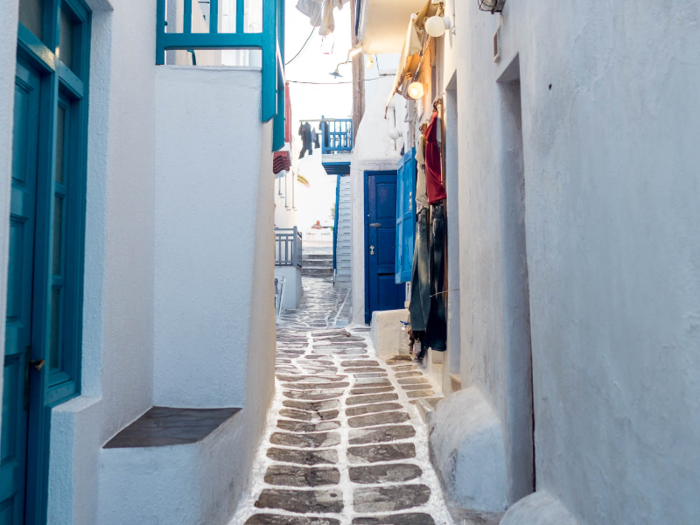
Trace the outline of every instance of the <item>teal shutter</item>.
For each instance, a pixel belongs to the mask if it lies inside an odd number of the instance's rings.
[[[395,269],[395,280],[396,284],[410,281],[412,270],[416,221],[415,203],[416,170],[415,149],[411,149],[400,159],[398,167],[397,193],[396,240]]]

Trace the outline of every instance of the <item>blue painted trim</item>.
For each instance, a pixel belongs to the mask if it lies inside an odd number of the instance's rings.
[[[336,188],[335,209],[334,218],[333,241],[333,270],[337,270],[337,234],[338,226],[339,204],[340,187],[341,179],[341,175],[337,176]]]
[[[240,35],[233,33],[219,33],[215,34],[203,33],[194,33],[190,34],[178,33],[165,33],[163,32],[160,39],[163,52],[167,50],[208,49],[255,49],[264,47],[262,33],[247,33]]]
[[[367,247],[369,236],[369,189],[368,185],[369,179],[369,175],[374,172],[365,171],[363,174],[364,196],[364,205],[363,209],[364,213],[363,222],[363,240],[362,245],[364,253],[364,298],[365,324],[370,325],[370,315],[369,278],[369,255]]]
[[[236,5],[236,34],[243,34],[245,31],[244,27],[245,15],[245,4],[244,0],[237,0]]]
[[[210,5],[209,28],[209,32],[212,34],[218,34],[219,6],[219,0],[210,0]]]
[[[192,2],[196,0],[184,0],[183,28],[183,33],[188,34],[192,33]]]
[[[351,163],[349,162],[323,162],[322,165],[328,175],[349,175],[350,171]]]

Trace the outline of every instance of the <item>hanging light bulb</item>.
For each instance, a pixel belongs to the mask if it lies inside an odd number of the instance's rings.
[[[426,31],[430,36],[434,38],[438,38],[444,35],[445,31],[451,28],[452,24],[449,17],[434,16],[427,19],[424,25]]]
[[[422,98],[424,95],[424,88],[422,83],[418,82],[412,82],[408,87],[408,94],[412,99],[416,100]]]
[[[389,135],[391,139],[395,141],[399,139],[401,136],[401,132],[396,128],[394,128],[390,130]]]
[[[367,58],[366,64],[365,64],[367,69],[371,69],[374,67],[375,63],[374,57],[372,55],[368,55]]]

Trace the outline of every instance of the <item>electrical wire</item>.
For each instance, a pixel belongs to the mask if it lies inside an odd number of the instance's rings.
[[[317,27],[313,27],[311,32],[302,46],[295,56],[285,63],[285,66],[288,65],[300,55],[310,40],[314,33]]]
[[[301,84],[324,85],[328,85],[351,84],[357,81],[351,80],[352,81],[329,82],[315,82],[307,81],[287,80],[287,82],[297,84]],[[364,79],[365,82],[374,81],[387,76],[394,76],[392,75],[382,75],[379,77],[367,79]]]

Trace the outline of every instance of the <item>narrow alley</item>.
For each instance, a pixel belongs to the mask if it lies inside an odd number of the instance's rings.
[[[335,289],[330,278],[304,277],[304,295],[299,310],[285,313],[277,329],[276,388],[275,400],[268,415],[267,427],[254,469],[252,491],[242,503],[231,525],[406,525],[451,524],[438,480],[429,462],[426,429],[411,400],[434,395],[433,387],[406,355],[390,359],[385,363],[377,359],[368,336],[368,328],[352,329],[336,328],[338,315],[347,298]]]

